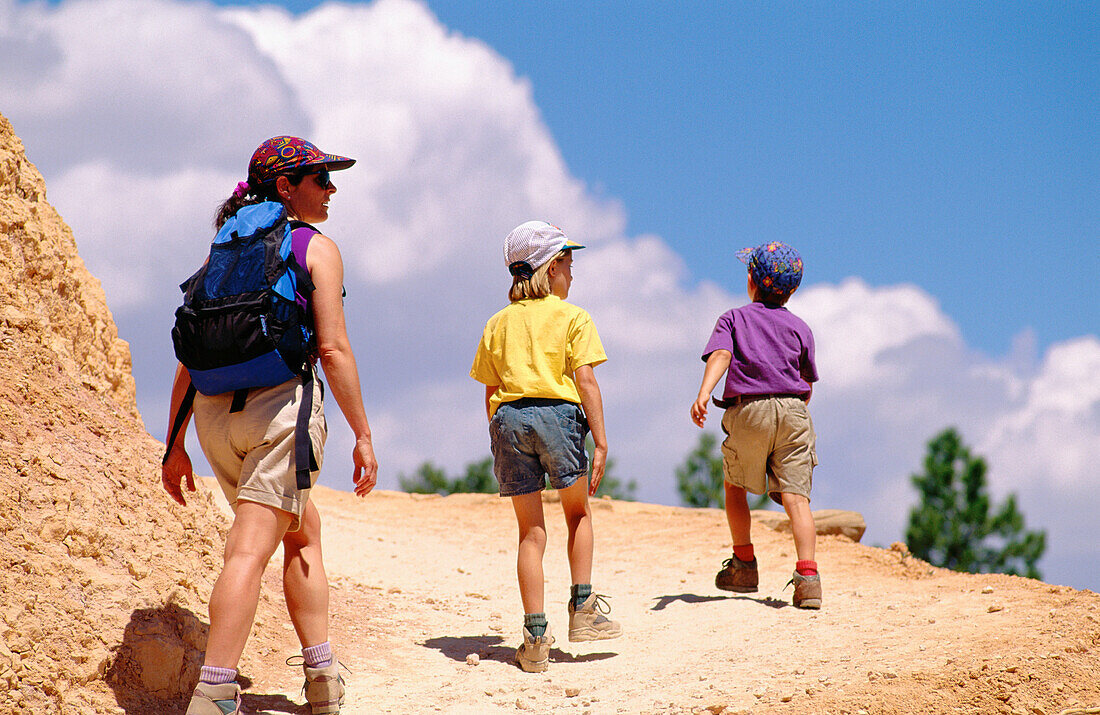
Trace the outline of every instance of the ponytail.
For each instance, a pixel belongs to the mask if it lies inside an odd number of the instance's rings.
[[[233,194],[221,204],[215,215],[214,224],[215,229],[220,230],[226,221],[238,212],[243,207],[268,201],[283,203],[276,190],[274,179],[261,184],[250,176],[248,182],[239,182]],[[301,182],[303,175],[286,175],[292,185],[297,185]]]

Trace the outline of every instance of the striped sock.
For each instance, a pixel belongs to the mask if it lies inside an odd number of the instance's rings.
[[[330,641],[326,641],[320,644],[303,648],[302,653],[305,665],[311,668],[321,668],[329,666],[332,663],[333,657]]]
[[[545,634],[548,622],[545,612],[541,613],[532,613],[524,615],[524,627],[531,633],[532,637],[540,637]]]
[[[571,586],[571,597],[572,603],[575,609],[580,608],[591,594],[592,592],[592,588],[591,584],[575,584]]]
[[[237,670],[232,668],[226,668],[202,665],[200,672],[200,681],[211,685],[227,684],[235,681],[237,676]]]
[[[796,571],[803,576],[808,576],[817,575],[817,562],[813,560],[798,560],[796,563]]]

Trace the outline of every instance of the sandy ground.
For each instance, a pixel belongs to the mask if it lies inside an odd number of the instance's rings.
[[[569,580],[560,507],[547,499],[549,545],[545,562],[548,616],[558,638],[547,674],[527,674],[512,664],[522,614],[515,578],[515,524],[509,502],[487,495],[419,496],[380,491],[364,499],[319,487],[313,496],[323,516],[327,568],[332,582],[333,640],[350,672],[346,713],[488,713],[514,710],[554,713],[1021,713],[1039,715],[1092,711],[1100,705],[1100,686],[1094,677],[1100,645],[1100,596],[1017,577],[961,574],[932,568],[903,551],[869,548],[839,536],[819,537],[818,554],[825,589],[823,608],[816,612],[792,608],[788,583],[794,559],[790,535],[756,524],[753,534],[762,571],[760,593],[742,595],[716,591],[712,580],[731,544],[722,512],[600,500],[594,502],[596,590],[611,596],[612,616],[624,624],[623,638],[593,643],[569,643],[566,638]],[[301,713],[300,674],[282,663],[296,646],[288,625],[268,622],[257,626],[242,673],[251,680],[244,702],[253,713]],[[277,586],[277,568],[268,575]]]

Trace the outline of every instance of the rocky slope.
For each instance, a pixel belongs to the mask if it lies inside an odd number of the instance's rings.
[[[159,456],[164,448],[145,431],[137,413],[128,345],[119,338],[99,283],[84,267],[70,230],[47,201],[44,182],[6,118],[0,119],[0,357],[0,539],[0,712],[75,712],[163,711],[193,685],[206,632],[204,600],[219,566],[226,520],[207,495],[185,509],[172,504],[159,487]]]

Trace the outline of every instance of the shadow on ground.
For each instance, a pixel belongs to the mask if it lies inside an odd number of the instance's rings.
[[[656,603],[650,610],[657,611],[663,610],[673,603],[680,602],[691,604],[705,603],[728,600],[743,600],[752,601],[771,608],[778,609],[789,605],[786,601],[767,597],[754,597],[745,595],[727,596],[703,596],[685,593],[686,594],[666,595],[655,598]]]
[[[448,658],[460,662],[465,662],[468,655],[475,654],[482,660],[494,661],[514,666],[515,646],[505,645],[502,636],[475,635],[477,636],[447,636],[427,639],[420,644],[425,647],[437,650]],[[556,663],[580,663],[602,660],[618,656],[613,652],[589,653],[573,655],[558,648],[550,648],[550,660]]]

